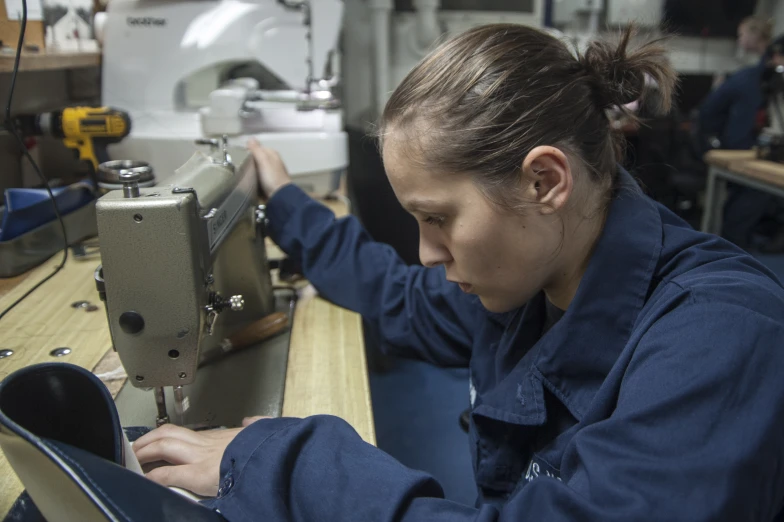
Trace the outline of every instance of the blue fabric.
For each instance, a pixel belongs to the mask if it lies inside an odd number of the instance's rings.
[[[758,65],[745,68],[731,75],[716,89],[710,93],[699,107],[699,131],[704,140],[711,136],[717,136],[721,142],[721,149],[750,149],[756,142],[755,126],[758,111],[764,107],[764,99],[761,82],[766,58],[763,58]]]
[[[4,196],[4,210],[0,227],[0,241],[9,241],[46,223],[56,219],[52,203],[47,191],[43,189],[12,188],[5,191]],[[60,214],[65,215],[84,206],[94,199],[93,191],[87,184],[80,184],[52,189]]]
[[[479,496],[478,506],[463,506],[443,499],[441,488],[432,477],[406,467],[362,440],[346,422],[330,416],[262,420],[243,430],[227,449],[222,459],[220,497],[207,503],[231,521],[272,520],[369,521],[568,521],[635,522],[772,521],[782,511],[784,488],[784,288],[764,266],[721,238],[696,232],[670,212],[639,193],[628,173],[620,172],[622,189],[613,201],[604,230],[577,293],[564,317],[542,336],[546,305],[542,293],[521,309],[505,314],[489,314],[478,301],[444,280],[443,270],[404,265],[391,247],[373,242],[354,217],[340,219],[292,185],[281,189],[267,205],[273,239],[300,263],[308,279],[331,301],[362,313],[385,339],[388,352],[452,366],[469,365],[474,390],[470,444]]]

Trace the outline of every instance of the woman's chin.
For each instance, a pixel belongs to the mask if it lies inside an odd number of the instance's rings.
[[[525,289],[518,292],[499,292],[495,294],[484,292],[473,292],[479,299],[484,308],[493,313],[506,313],[521,308],[535,296],[537,292],[532,292]]]
[[[492,313],[503,313],[511,311],[520,306],[515,303],[510,303],[506,300],[495,298],[489,296],[478,294],[479,300],[485,309]]]

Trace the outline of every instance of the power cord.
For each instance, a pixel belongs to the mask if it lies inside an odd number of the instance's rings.
[[[11,109],[16,80],[22,51],[27,22],[27,0],[22,0],[22,17],[18,42],[10,84],[8,98],[5,110],[5,127],[16,139],[22,152],[31,165],[46,189],[51,201],[62,231],[64,244],[62,260],[51,273],[36,284],[0,313],[0,320],[27,297],[58,273],[64,266],[68,258],[68,243],[64,221],[58,207],[57,202],[46,178],[27,149],[22,138],[16,129],[15,123],[11,116]]]

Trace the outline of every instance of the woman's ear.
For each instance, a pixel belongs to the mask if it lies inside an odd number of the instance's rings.
[[[529,183],[525,191],[526,199],[542,204],[540,212],[544,214],[550,214],[559,210],[565,206],[573,190],[574,182],[570,166],[565,154],[557,148],[550,146],[538,146],[531,150],[525,158],[522,165],[523,179]]]

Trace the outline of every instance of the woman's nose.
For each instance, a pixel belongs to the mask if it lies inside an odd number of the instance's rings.
[[[451,261],[451,255],[448,249],[442,244],[427,237],[427,235],[424,231],[420,230],[420,235],[419,254],[421,263],[427,267],[432,268]]]

